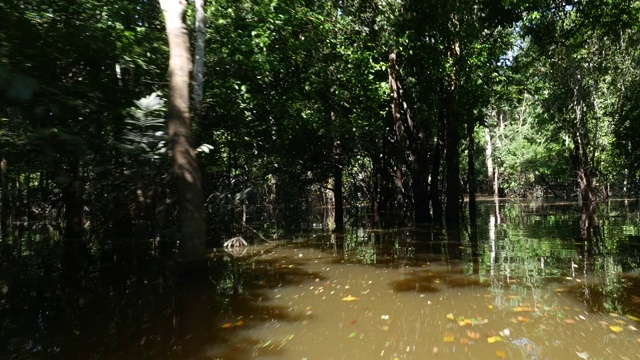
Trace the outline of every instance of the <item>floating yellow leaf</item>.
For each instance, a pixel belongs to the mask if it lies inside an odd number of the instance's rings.
[[[519,306],[514,308],[514,311],[519,312],[530,312],[534,310],[529,306]]]
[[[626,317],[631,320],[638,321],[640,321],[640,318],[629,314],[627,314]]]
[[[458,325],[460,326],[464,326],[469,324],[464,320],[460,320],[459,322],[458,320]]]
[[[454,315],[451,313],[450,313],[446,315],[446,318],[450,320],[455,320]]]
[[[452,335],[445,335],[443,338],[443,342],[453,342],[454,340],[454,336]]]
[[[349,295],[346,297],[342,298],[342,301],[353,301],[358,300],[358,298],[350,295]]]
[[[502,337],[500,336],[492,336],[488,338],[487,339],[488,343],[493,343],[501,341],[503,341]]]
[[[496,353],[497,357],[501,358],[505,358],[506,356],[505,352],[500,350],[496,351]]]
[[[241,320],[237,322],[236,321],[235,326],[240,326],[244,325],[244,321]]]
[[[461,344],[465,345],[470,343],[470,339],[466,338],[461,338],[460,341]]]
[[[490,309],[493,309],[493,305],[488,305],[489,310]]]
[[[228,323],[224,324],[220,327],[223,328],[228,328],[233,327],[233,324],[231,323]]]
[[[622,327],[614,325],[610,325],[609,328],[611,330],[616,333],[618,333],[622,331],[623,329]]]
[[[516,318],[518,322],[525,323],[529,323],[530,321],[530,319],[526,317],[520,316],[519,316]]]
[[[620,324],[624,324],[627,323],[623,320],[615,320],[616,323]]]

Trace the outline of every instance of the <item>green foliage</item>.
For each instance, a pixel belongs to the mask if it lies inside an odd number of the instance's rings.
[[[153,93],[148,96],[135,101],[136,107],[129,108],[127,112],[129,116],[125,121],[127,125],[122,136],[122,141],[115,144],[126,153],[146,159],[156,160],[161,158],[167,149],[166,143],[165,124],[164,114],[166,110],[165,105],[165,100],[160,97],[158,93]]]

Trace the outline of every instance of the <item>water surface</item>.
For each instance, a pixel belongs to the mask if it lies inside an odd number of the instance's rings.
[[[230,252],[216,250],[211,257],[209,280],[204,284],[176,278],[150,259],[137,262],[97,259],[85,274],[69,279],[57,263],[14,270],[16,276],[3,278],[0,306],[2,358],[119,359],[423,359],[427,358],[464,359],[640,359],[640,230],[635,202],[615,201],[595,214],[582,215],[574,204],[521,201],[481,202],[477,226],[454,231],[432,226],[391,229],[357,228],[343,235],[318,233]]]

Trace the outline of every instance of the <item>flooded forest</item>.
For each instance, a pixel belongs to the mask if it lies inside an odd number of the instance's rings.
[[[640,359],[640,96],[640,0],[64,0],[4,0],[0,2],[0,359],[25,359]]]

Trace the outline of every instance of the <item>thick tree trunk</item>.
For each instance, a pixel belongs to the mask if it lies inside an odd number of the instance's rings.
[[[169,95],[167,121],[171,145],[174,174],[176,178],[179,201],[181,228],[180,253],[182,260],[188,263],[195,262],[205,259],[206,250],[204,204],[201,180],[201,176],[195,152],[189,142],[191,134],[191,127],[189,107],[189,92],[191,65],[188,34],[183,22],[183,17],[186,4],[185,0],[159,0],[163,12],[170,51],[169,74]]]

